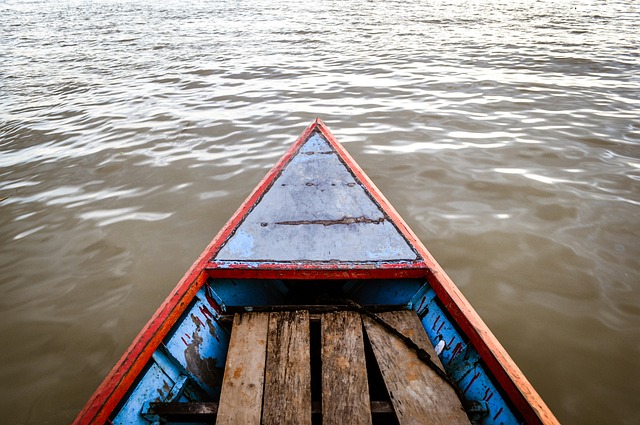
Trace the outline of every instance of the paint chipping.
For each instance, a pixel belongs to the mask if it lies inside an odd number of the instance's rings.
[[[222,380],[223,368],[217,366],[217,359],[202,356],[200,352],[200,346],[204,339],[196,332],[192,336],[191,344],[185,349],[184,353],[188,371],[203,383],[211,387],[215,387],[219,386]]]
[[[216,329],[211,319],[207,318],[206,323],[208,327],[209,331],[210,334],[218,341],[220,341],[219,337],[218,337]]]
[[[213,318],[214,317],[213,315],[206,306],[202,306],[200,307],[200,311],[205,317],[209,318]]]
[[[163,380],[163,383],[162,388],[157,388],[156,390],[159,395],[159,397],[155,400],[158,401],[165,401],[165,400],[167,396],[170,392],[172,388],[170,384],[167,381]]]
[[[316,154],[323,155],[327,155],[335,153],[332,151],[309,151],[303,153],[309,156]]]
[[[346,216],[341,219],[337,220],[300,220],[282,221],[273,223],[279,225],[288,225],[292,226],[301,225],[321,225],[325,226],[358,224],[362,223],[367,224],[380,224],[384,222],[386,218],[382,217],[377,219],[368,218],[364,216],[356,217],[346,217]]]
[[[199,317],[192,313],[191,316],[191,318],[193,322],[198,330],[203,324]]]

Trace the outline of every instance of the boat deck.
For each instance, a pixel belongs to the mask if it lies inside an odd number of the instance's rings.
[[[157,415],[161,412],[175,420],[189,420],[220,424],[340,424],[344,423],[357,424],[388,423],[393,424],[471,424],[453,388],[400,339],[369,317],[354,311],[337,311],[310,314],[309,310],[235,313],[219,403],[175,403],[155,406]],[[380,318],[428,352],[437,367],[442,367],[416,313],[409,310],[376,313]]]

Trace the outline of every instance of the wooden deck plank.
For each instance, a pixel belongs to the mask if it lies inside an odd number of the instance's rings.
[[[310,354],[310,344],[309,315],[308,311],[297,311],[293,312],[276,312],[270,313],[269,322],[262,421],[264,425],[279,424],[291,424],[310,425],[311,421]]]
[[[260,424],[262,408],[263,389],[269,317],[269,313],[246,313],[241,315],[235,314],[224,375],[216,424],[220,425],[227,424]]]
[[[347,311],[341,311],[332,313],[323,314],[321,321],[322,393],[322,414],[323,424],[359,424],[368,425],[372,423],[370,403],[361,319],[359,313]]]
[[[370,318],[363,316],[364,324],[393,406],[400,424],[470,424],[455,391],[428,366],[419,360],[415,352],[407,347],[400,339],[392,335]],[[415,311],[398,311],[377,314],[381,318],[429,352],[438,365],[437,357]]]

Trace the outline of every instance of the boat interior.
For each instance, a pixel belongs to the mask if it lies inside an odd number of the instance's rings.
[[[503,408],[506,402],[486,372],[478,355],[448,316],[425,279],[281,280],[209,278],[185,312],[154,354],[144,374],[111,421],[115,424],[134,423],[270,423],[361,423],[384,424],[422,423],[501,423],[487,420],[491,413],[499,411],[507,420],[512,411]],[[427,353],[428,362],[419,358],[420,348]],[[435,369],[445,370],[452,379],[446,379]],[[152,402],[147,402],[149,393],[157,394]]]

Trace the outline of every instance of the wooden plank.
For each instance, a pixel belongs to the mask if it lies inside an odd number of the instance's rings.
[[[415,352],[407,347],[401,340],[387,331],[368,317],[363,316],[364,324],[393,406],[400,424],[470,424],[455,391],[428,366],[419,360]],[[377,314],[381,318],[429,352],[436,363],[441,366],[416,313],[412,311],[398,311]]]
[[[343,310],[348,310],[349,306],[345,304],[286,304],[282,305],[265,305],[251,306],[249,311],[256,312],[296,311],[303,310],[309,311],[311,320],[320,320],[317,314],[328,313]],[[376,312],[389,311],[397,311],[407,304],[403,304],[377,304],[365,305],[368,311]],[[247,311],[247,306],[226,306],[224,313],[220,315],[220,320],[224,321],[235,313],[243,313]]]
[[[362,327],[362,322],[359,313],[348,311],[341,311],[332,313],[323,314],[321,322],[322,390],[322,412],[323,424],[364,424],[368,425],[372,423]]]
[[[311,392],[309,315],[308,311],[296,311],[294,312],[276,312],[270,313],[269,322],[265,376],[265,383],[262,421],[264,425],[279,424],[292,424],[311,425]]]
[[[263,389],[269,317],[269,313],[246,313],[241,315],[235,314],[224,375],[216,424],[220,425],[225,424],[260,424],[262,408]]]
[[[323,314],[345,309],[345,305],[297,305],[268,306],[252,306],[250,311],[255,312],[293,311],[302,310],[309,310],[309,318],[310,322],[320,322]],[[247,307],[243,306],[239,307],[230,306],[226,306],[225,313],[218,316],[217,320],[220,325],[229,327],[232,326],[235,314],[242,314],[247,311]],[[405,305],[397,304],[393,305],[366,305],[367,310],[372,312],[395,311],[402,309]]]

